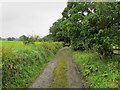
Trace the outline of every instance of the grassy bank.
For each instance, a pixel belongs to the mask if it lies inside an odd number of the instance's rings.
[[[51,87],[54,88],[68,88],[69,87],[68,84],[66,75],[67,67],[66,62],[67,58],[66,53],[64,50],[63,52],[60,56],[59,60],[54,70],[52,79],[51,83]]]
[[[107,59],[109,58],[104,59],[100,59],[97,54],[98,53],[92,52],[88,52],[90,53],[83,51],[85,52],[79,51],[72,51],[72,56],[74,61],[80,68],[82,72],[83,77],[85,78],[88,85],[92,88],[117,88],[119,87],[119,83],[118,81],[120,80],[119,71],[120,67],[119,66],[118,60],[120,60],[120,57],[118,56],[113,57],[113,59]]]
[[[3,79],[2,77],[3,81],[2,84],[4,85],[1,85],[5,88],[22,88],[27,86],[31,81],[35,79],[35,78],[38,74],[45,66],[54,55],[58,49],[62,47],[62,44],[57,42],[55,43],[47,43],[48,42],[39,44],[32,45],[28,45],[20,47],[5,48],[5,50],[3,47],[2,54],[2,60],[3,66],[2,64],[3,74]]]

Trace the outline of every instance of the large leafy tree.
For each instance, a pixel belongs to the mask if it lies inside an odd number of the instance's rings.
[[[82,29],[81,26],[82,28],[82,24],[84,20],[84,18],[85,16],[90,14],[91,13],[92,13],[91,9],[92,11],[94,7],[93,8],[93,4],[89,3],[72,2],[68,2],[68,5],[67,6],[64,10],[62,14],[64,19],[64,21],[63,21],[61,26],[65,33],[65,36],[68,36],[70,38],[72,47],[76,50],[79,49],[83,49],[83,45],[85,45],[85,38],[82,38],[87,34],[81,34],[86,32],[84,29],[86,28]]]
[[[118,3],[95,3],[95,9],[96,11],[91,15],[86,16],[88,17],[87,21],[88,20],[90,28],[87,30],[91,30],[91,27],[94,31],[94,34],[92,33],[89,34],[91,35],[95,35],[90,39],[94,40],[93,44],[95,48],[101,56],[110,56],[112,53],[112,49],[113,45],[118,45],[118,43],[116,43],[116,40],[120,43],[118,36],[119,35],[120,35],[118,23],[120,21],[118,21],[119,19],[118,14],[119,12],[118,7],[119,9]],[[88,38],[87,40],[89,40]]]
[[[58,22],[55,22],[50,30],[55,38],[65,40],[65,38],[69,38],[70,39],[70,43],[73,48],[73,49],[77,50],[82,49],[92,49],[97,51],[102,57],[104,56],[108,56],[112,55],[112,47],[116,45],[119,46],[120,42],[120,37],[119,39],[120,32],[119,27],[120,29],[119,23],[118,23],[120,19],[119,14],[119,8],[120,10],[119,2],[80,2],[69,2],[68,1],[67,6],[62,13],[63,16],[62,19],[58,20]],[[61,38],[58,38],[59,37]]]

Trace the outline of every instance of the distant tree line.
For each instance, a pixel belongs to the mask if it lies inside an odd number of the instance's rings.
[[[5,41],[19,41],[19,39],[14,37],[12,37],[4,38],[0,37],[0,40]]]
[[[18,38],[12,37],[4,38],[0,37],[0,40],[5,41],[23,41],[24,43],[25,44],[37,42],[49,42],[53,41],[53,39],[51,35],[51,34],[45,36],[44,37],[40,37],[39,35],[27,35],[29,36],[23,35]]]

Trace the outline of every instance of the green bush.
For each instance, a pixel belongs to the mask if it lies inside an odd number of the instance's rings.
[[[5,88],[20,88],[27,87],[32,80],[35,79],[35,78],[39,73],[45,66],[50,59],[51,61],[51,59],[54,55],[58,49],[62,47],[62,44],[57,42],[53,43],[49,43],[45,42],[47,43],[42,43],[39,45],[28,45],[20,48],[16,47],[18,48],[13,48],[5,50],[2,51],[3,56],[2,54],[3,67],[2,65],[3,71],[3,80],[2,84],[4,85],[1,85]]]
[[[83,77],[85,78],[88,85],[92,88],[117,88],[119,87],[119,83],[118,81],[120,80],[118,80],[120,76],[119,75],[119,67],[120,69],[118,61],[120,57],[116,56],[113,57],[113,59],[108,58],[104,59],[100,59],[98,55],[96,54],[98,53],[93,52],[91,52],[87,53],[89,52],[72,51],[72,55],[73,59],[75,62],[80,68],[82,72]]]

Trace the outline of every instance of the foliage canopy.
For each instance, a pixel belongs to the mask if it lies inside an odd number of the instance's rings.
[[[120,7],[119,4],[119,2],[83,2],[69,2],[68,1],[67,6],[62,13],[62,15],[63,17],[57,21],[53,23],[52,27],[50,27],[50,32],[54,38],[55,41],[63,41],[68,43],[69,42],[73,48],[73,49],[77,50],[82,49],[92,49],[97,51],[100,55],[101,56],[109,56],[113,54],[112,49],[113,46],[115,46],[119,47],[120,45],[120,37],[119,39],[120,31],[119,29],[120,27],[118,23],[120,19],[119,15],[118,17]]]

